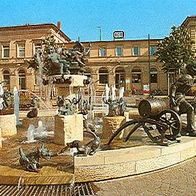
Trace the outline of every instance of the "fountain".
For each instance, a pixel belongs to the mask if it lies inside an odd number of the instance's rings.
[[[40,119],[38,122],[38,126],[35,130],[35,133],[34,134],[36,138],[41,138],[49,136],[48,135],[48,131],[47,133],[46,127],[44,127],[43,123]]]
[[[27,141],[24,142],[27,143],[32,143],[37,141],[34,139],[35,129],[34,125],[30,124],[27,131]]]
[[[52,95],[51,90],[55,88],[55,94],[58,95],[57,106],[54,113],[47,109],[47,114],[51,117],[48,121],[44,121],[48,116],[44,116],[43,120],[40,117],[40,111],[35,115],[28,119],[28,130],[24,126],[18,126],[18,134],[4,142],[5,150],[1,150],[0,162],[2,163],[0,166],[0,183],[7,184],[11,181],[13,184],[18,183],[18,179],[23,179],[24,184],[60,184],[108,179],[118,177],[142,173],[169,166],[191,157],[195,156],[195,140],[183,140],[188,143],[179,148],[177,143],[171,150],[166,148],[168,147],[142,144],[144,146],[136,146],[138,141],[130,140],[126,144],[119,140],[121,138],[128,140],[132,133],[142,127],[151,139],[161,145],[165,144],[166,136],[174,140],[181,126],[179,118],[174,119],[178,124],[164,123],[165,113],[160,113],[160,120],[150,116],[146,118],[147,110],[144,106],[140,106],[146,110],[142,119],[134,119],[126,122],[124,114],[125,109],[124,94],[124,88],[122,87],[118,90],[113,86],[106,85],[105,95],[102,101],[108,108],[108,115],[103,117],[103,128],[102,132],[97,130],[96,121],[101,120],[93,118],[93,106],[92,102],[93,98],[93,89],[92,82],[89,82],[87,77],[83,75],[84,69],[83,53],[84,49],[80,43],[76,43],[72,49],[61,49],[53,43],[53,37],[44,41],[44,49],[37,52],[31,65],[34,66],[40,78],[39,82],[46,90],[45,99],[43,105],[47,102],[48,106]],[[1,85],[0,90],[0,98],[1,118],[6,109],[6,99],[3,98],[5,93]],[[13,122],[17,124],[16,115],[18,119],[18,104],[19,102],[16,88],[15,91],[15,118]],[[90,96],[85,100],[82,89],[85,85],[89,85]],[[53,131],[53,135],[48,135],[48,127],[51,122],[54,124]],[[157,137],[150,133],[158,130],[159,136]],[[169,127],[173,129],[173,135],[168,135]],[[127,134],[123,134],[123,129],[129,128]],[[27,138],[27,142],[21,142],[21,138]],[[157,102],[153,99],[152,105]],[[152,107],[152,111],[157,108]],[[101,136],[104,140],[99,140]],[[19,162],[15,161],[18,157]],[[2,122],[0,125],[2,131]],[[117,141],[112,141],[117,138]],[[164,111],[168,114],[167,110]]]
[[[117,100],[116,94],[116,90],[115,86],[112,86],[110,89],[107,84],[106,86],[105,89],[105,98],[103,98],[103,102],[108,105],[108,112],[107,116],[104,116],[103,119],[103,125],[102,134],[102,138],[108,139],[126,120],[126,119],[124,115],[125,109],[125,105],[126,105],[123,99],[124,90],[124,86],[119,89],[119,95]],[[121,139],[123,136],[123,132],[119,137]]]
[[[14,113],[16,117],[16,125],[21,125],[21,122],[19,120],[19,96],[18,91],[16,87],[15,86],[13,91],[14,97]]]
[[[79,91],[80,87],[83,87],[87,81],[87,76],[83,76],[84,70],[86,53],[83,46],[80,42],[75,42],[72,49],[66,49],[58,47],[53,36],[48,36],[42,43],[43,48],[38,51],[35,55],[33,60],[28,62],[30,67],[34,68],[35,71],[39,77],[40,87],[41,89],[44,84],[46,91],[46,98],[45,102],[50,104],[51,90],[55,88],[55,94],[59,95],[58,96],[57,104],[58,106],[58,114],[54,116],[54,142],[58,144],[65,145],[70,142],[76,140],[83,141],[83,118],[82,114],[78,114],[79,102],[83,100],[77,100],[77,96],[75,99],[69,99],[68,96],[75,94]],[[30,119],[29,121],[35,121]],[[38,131],[40,128],[38,125]],[[38,116],[39,119],[39,113]]]

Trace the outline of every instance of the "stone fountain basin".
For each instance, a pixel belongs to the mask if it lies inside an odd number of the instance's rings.
[[[196,138],[185,136],[181,138],[181,143],[172,144],[169,147],[165,146],[160,146],[150,145],[111,150],[103,151],[98,152],[92,156],[82,157],[74,157],[74,173],[76,181],[82,182],[103,180],[116,178],[145,173],[165,168],[184,161],[195,156],[196,156]]]
[[[181,143],[177,143],[168,147],[164,146],[147,145],[143,146],[129,147],[119,149],[100,151],[92,156],[80,157],[81,156],[74,157],[73,163],[69,157],[57,157],[57,160],[52,159],[50,165],[48,161],[42,162],[43,166],[39,173],[24,171],[18,163],[17,153],[18,145],[13,143],[11,149],[6,151],[14,151],[8,159],[1,157],[4,153],[4,148],[1,149],[0,154],[2,154],[0,157],[4,163],[1,162],[0,167],[0,184],[17,184],[21,179],[23,184],[60,184],[71,183],[72,181],[79,182],[96,181],[123,177],[145,173],[165,168],[184,161],[192,157],[196,156],[196,138],[186,137],[182,137]],[[47,146],[51,149],[61,149],[62,146],[56,145],[47,141]],[[67,170],[66,165],[72,162],[73,166]],[[23,147],[27,150],[32,147],[27,144]],[[16,141],[22,137],[18,137],[14,140]]]

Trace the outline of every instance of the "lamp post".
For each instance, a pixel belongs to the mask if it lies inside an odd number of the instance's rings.
[[[103,40],[102,39],[102,30],[101,26],[96,27],[99,29],[99,41]]]
[[[150,66],[150,34],[148,34],[148,62],[149,76],[149,94],[151,91],[151,79]]]

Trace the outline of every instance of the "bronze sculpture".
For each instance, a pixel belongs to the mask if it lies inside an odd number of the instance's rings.
[[[76,106],[81,100],[81,96],[77,98],[74,97],[73,99],[64,98],[64,96],[58,96],[57,102],[58,110],[58,114],[61,115],[71,115],[75,113],[76,111]]]
[[[43,144],[40,148],[35,151],[31,152],[27,154],[25,154],[22,148],[19,148],[19,153],[20,157],[19,160],[20,165],[26,169],[28,171],[34,172],[38,172],[41,167],[39,162],[41,158],[48,160],[52,157],[58,155],[51,152],[51,151],[47,149]]]
[[[2,114],[11,108],[12,102],[13,93],[9,92],[10,91],[5,91],[4,88],[3,84],[7,82],[3,81],[1,82],[0,83],[0,114]]]
[[[58,68],[59,66],[60,68],[60,73],[61,75],[66,74],[70,74],[70,72],[68,68],[69,68],[69,62],[67,60],[63,59],[61,55],[55,51],[55,48],[51,46],[49,50],[49,52],[47,58],[50,62],[51,60],[52,66],[53,68],[56,64]]]
[[[124,139],[125,142],[127,142],[134,132],[142,128],[148,136],[153,142],[158,144],[161,145],[167,145],[181,141],[177,138],[180,136],[179,133],[181,130],[181,120],[178,114],[174,111],[163,107],[163,101],[155,98],[150,98],[142,100],[139,104],[138,108],[141,118],[135,119],[128,121],[120,126],[111,136],[107,144],[107,146],[111,144],[112,142],[125,128],[130,127],[129,133],[128,133]]]
[[[180,115],[183,114],[187,114],[187,126],[185,131],[181,132],[182,135],[186,135],[188,134],[190,136],[196,137],[196,130],[195,121],[194,108],[192,104],[188,102],[185,98],[185,94],[190,90],[193,85],[194,81],[193,76],[195,75],[196,71],[193,66],[194,65],[189,64],[184,71],[186,72],[175,82],[175,83],[171,85],[170,94],[170,107]]]
[[[39,69],[39,74],[43,81],[47,79],[43,77],[55,75],[65,75],[83,73],[85,64],[86,58],[90,50],[90,49],[86,52],[84,47],[81,42],[76,41],[73,47],[73,48],[68,49],[59,47],[55,42],[54,36],[50,36],[43,40],[42,39],[42,44],[43,48],[36,51],[36,53],[34,56],[33,60],[29,61],[26,61],[29,66],[28,65],[29,69],[30,67],[36,70],[37,72]]]
[[[76,150],[73,155],[74,156],[78,155],[83,156],[92,155],[94,154],[99,150],[101,141],[99,136],[95,133],[95,131],[88,130],[83,132],[89,134],[94,138],[86,144],[81,144],[81,142],[77,140],[72,141],[74,142],[68,143],[67,142],[67,146],[60,151],[60,153],[63,153],[69,149],[75,148]]]
[[[126,109],[126,104],[123,98],[121,96],[121,98],[117,100],[113,100],[110,98],[107,99],[107,101],[104,97],[103,100],[103,102],[109,106],[109,111],[107,116],[110,117],[119,116],[123,116]]]

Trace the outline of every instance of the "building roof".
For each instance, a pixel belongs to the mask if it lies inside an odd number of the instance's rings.
[[[196,20],[196,15],[194,16],[187,16],[187,17],[183,22],[181,25],[182,26],[188,25],[186,24],[191,20]]]
[[[52,23],[47,23],[43,24],[30,24],[22,25],[14,26],[10,26],[0,27],[0,31],[13,30],[19,29],[21,30],[30,29],[34,29],[39,28],[37,29],[46,28],[51,28],[55,30],[55,32],[57,32],[64,38],[69,41],[71,41],[71,39],[61,30],[54,24]]]
[[[92,43],[96,43],[94,44],[98,43],[100,44],[104,43],[102,44],[107,43],[113,43],[128,42],[141,42],[139,41],[143,42],[141,41],[146,41],[147,43],[148,39],[131,39],[133,40],[129,39],[125,39],[123,40],[110,40],[96,41],[82,41],[81,43],[85,44]],[[164,40],[160,38],[158,39],[150,39],[150,41],[155,41],[156,42],[157,41],[158,42],[162,40]],[[71,42],[68,43],[70,44],[75,43],[73,42],[75,41],[71,41]]]

